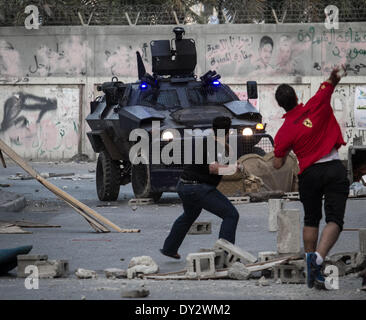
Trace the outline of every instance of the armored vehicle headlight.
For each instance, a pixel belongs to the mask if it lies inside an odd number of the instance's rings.
[[[174,136],[172,132],[168,130],[167,130],[163,132],[161,139],[164,141],[166,141],[173,140]]]
[[[264,125],[261,123],[257,123],[256,128],[258,130],[263,130],[264,129]]]
[[[243,128],[242,135],[246,136],[250,136],[253,135],[253,130],[250,128],[245,128],[244,130]]]

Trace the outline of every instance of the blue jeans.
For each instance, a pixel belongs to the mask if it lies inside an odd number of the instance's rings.
[[[169,234],[164,243],[163,250],[164,251],[169,254],[176,254],[185,237],[191,226],[200,214],[203,208],[223,219],[220,230],[219,237],[224,239],[234,244],[235,242],[235,235],[239,216],[238,212],[231,202],[222,193],[217,190],[215,186],[203,183],[201,184],[185,184],[180,181],[177,186],[178,194],[183,203],[184,213],[176,219]]]

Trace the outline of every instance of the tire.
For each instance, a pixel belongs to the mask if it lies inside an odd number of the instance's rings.
[[[112,160],[110,156],[106,151],[102,151],[98,157],[96,172],[96,182],[97,192],[99,200],[104,201],[114,201],[118,199],[119,192],[120,188],[121,170],[119,161]]]
[[[260,156],[262,156],[266,155],[266,152],[261,148],[257,147],[253,147],[253,149],[252,153],[256,154]]]
[[[131,179],[132,183],[132,187],[136,198],[153,198],[154,202],[157,202],[161,198],[162,192],[154,192],[151,190],[150,173],[149,166],[145,164],[141,163],[136,165],[132,165],[132,175]]]

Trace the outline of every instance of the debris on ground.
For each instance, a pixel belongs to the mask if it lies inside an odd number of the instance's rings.
[[[85,154],[81,153],[82,154],[77,154],[70,158],[67,162],[78,162],[76,163],[85,162],[90,162],[91,160],[89,156]]]
[[[23,228],[58,228],[62,227],[58,225],[50,225],[42,223],[38,223],[29,221],[23,221],[25,220],[19,221],[4,221],[0,220],[0,228],[2,224],[10,224]]]
[[[350,186],[349,191],[350,189],[350,196],[353,197],[359,197],[366,196],[366,186],[359,182],[353,182]]]
[[[27,267],[32,266],[37,267],[38,277],[42,279],[47,278],[53,278],[66,277],[69,272],[69,264],[67,260],[48,260],[48,255],[30,255],[27,254],[23,255],[17,255],[17,276],[23,278],[28,276],[29,271],[27,271]]]
[[[269,286],[270,284],[268,280],[263,276],[258,280],[256,285],[259,286]]]
[[[121,291],[121,297],[124,298],[140,298],[147,297],[150,293],[150,291],[143,286],[145,285],[135,286],[137,285],[132,286],[130,285],[125,288],[123,287]]]
[[[106,277],[106,278],[111,279],[116,279],[127,278],[127,271],[122,269],[114,268],[109,268],[104,270]]]
[[[11,192],[5,191],[0,189],[0,211],[15,212],[21,211],[21,210],[25,208],[26,204],[26,201],[24,196]]]
[[[115,230],[119,232],[138,232],[141,230],[126,229],[124,230],[119,227],[92,209],[62,190],[51,183],[46,179],[40,176],[40,174],[34,169],[25,161],[12,149],[5,143],[0,139],[0,150],[4,151],[11,159],[25,171],[30,175],[36,179],[40,183],[63,200],[78,213],[87,220],[87,221],[95,231],[100,232],[111,232],[105,225],[111,227]]]
[[[149,256],[138,256],[140,257],[136,257],[132,258],[128,266],[127,273],[127,278],[130,279],[137,277],[140,274],[154,274],[158,272],[159,268],[155,261]]]
[[[228,276],[230,279],[241,280],[248,280],[250,277],[251,272],[250,271],[245,265],[239,262],[235,262],[228,270]]]
[[[33,232],[26,231],[21,228],[15,224],[10,222],[0,222],[0,234],[30,234]]]
[[[82,268],[78,268],[75,273],[76,276],[80,279],[93,279],[97,278],[97,273],[95,271],[91,270],[84,269]]]
[[[0,184],[0,187],[5,188],[12,186],[9,184]]]

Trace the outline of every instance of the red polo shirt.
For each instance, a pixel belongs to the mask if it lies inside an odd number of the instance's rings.
[[[334,115],[330,104],[331,96],[334,90],[334,86],[327,82],[323,82],[317,92],[305,105],[301,104],[298,105],[284,115],[285,121],[277,133],[275,139],[275,148],[274,152],[275,156],[281,158],[286,156],[288,152],[292,149],[298,158],[300,170],[299,175],[308,167],[326,155],[330,153],[333,148],[339,149],[340,145],[346,145],[343,139],[340,127]]]

